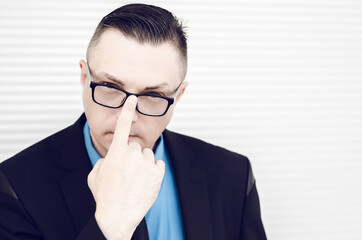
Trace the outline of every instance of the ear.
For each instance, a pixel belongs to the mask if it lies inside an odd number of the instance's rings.
[[[179,101],[184,93],[188,85],[188,82],[183,82],[180,87],[179,93],[178,94],[175,100],[175,104],[174,102],[175,106]]]
[[[86,64],[85,60],[81,59],[83,60],[80,60],[79,64],[81,72],[80,77],[80,82],[83,87],[86,86],[87,82],[88,83],[87,79],[86,68]]]

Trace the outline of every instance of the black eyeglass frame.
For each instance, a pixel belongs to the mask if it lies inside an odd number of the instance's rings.
[[[137,97],[142,96],[148,96],[152,97],[161,98],[167,100],[168,104],[165,110],[162,114],[154,115],[156,114],[148,114],[141,112],[138,108],[138,104],[136,105],[136,109],[139,113],[147,116],[156,117],[160,117],[165,115],[173,103],[175,98],[178,94],[179,89],[183,81],[179,84],[175,91],[175,95],[174,98],[169,98],[167,97],[150,94],[139,94],[127,92],[126,90],[114,86],[110,86],[106,84],[101,83],[97,83],[93,81],[88,64],[89,63],[86,63],[86,67],[87,75],[89,79],[89,85],[92,90],[92,100],[96,103],[100,105],[105,107],[114,109],[122,107],[126,101],[129,96],[133,95]],[[96,101],[94,94],[96,86],[103,86],[108,88],[112,88],[122,92],[126,94],[126,96],[120,104],[121,105],[113,107],[111,106],[105,105]]]

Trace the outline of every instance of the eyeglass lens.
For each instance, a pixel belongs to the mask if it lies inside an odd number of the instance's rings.
[[[95,101],[103,105],[116,108],[123,104],[127,96],[126,93],[123,92],[114,88],[99,85],[94,88],[94,95]],[[159,115],[163,114],[166,110],[168,106],[168,101],[162,98],[154,96],[138,96],[138,103],[137,107],[139,111],[145,114],[150,115]]]

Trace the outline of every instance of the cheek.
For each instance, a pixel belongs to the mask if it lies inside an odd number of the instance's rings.
[[[115,121],[111,121],[115,117],[106,110],[108,109],[102,110],[98,110],[97,107],[91,106],[89,109],[85,110],[86,115],[89,126],[91,130],[91,133],[93,144],[99,154],[104,157],[108,150],[113,139],[113,134],[110,133],[114,130]]]
[[[144,139],[146,140],[146,144],[145,145],[150,148],[152,147],[166,127],[170,121],[172,114],[166,114],[165,116],[161,117],[149,118],[151,117],[142,118],[143,121],[138,122],[144,127],[143,129]]]
[[[83,86],[82,98],[84,110],[86,113],[90,111],[93,101],[92,99],[91,92],[90,88],[88,88],[85,86]]]
[[[93,102],[90,95],[84,94],[83,95],[83,104],[88,123],[95,137],[99,138],[101,137],[108,132],[112,131],[114,128],[116,116],[115,112],[110,109],[101,106]],[[101,141],[101,139],[97,140]]]

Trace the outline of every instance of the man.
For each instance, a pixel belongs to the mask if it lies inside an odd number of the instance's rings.
[[[127,239],[266,239],[260,215],[259,201],[248,158],[195,139],[165,130],[171,118],[175,107],[184,93],[188,83],[184,82],[187,65],[187,47],[185,34],[181,25],[171,13],[159,7],[140,4],[130,4],[115,10],[101,20],[88,46],[87,61],[80,60],[81,75],[80,79],[83,90],[84,113],[75,124],[47,138],[0,164],[0,239],[108,239],[112,240]]]

